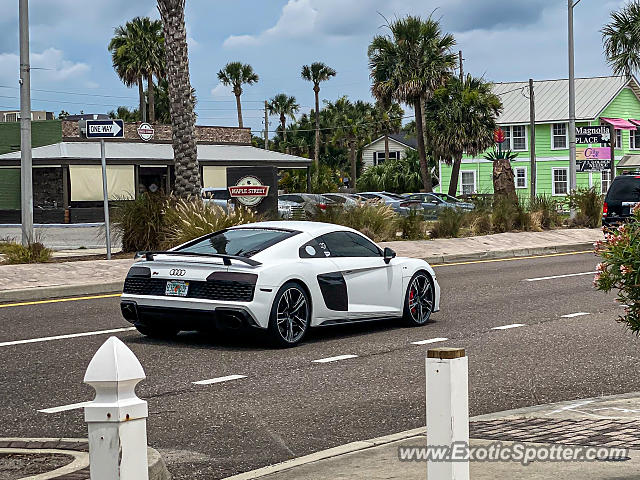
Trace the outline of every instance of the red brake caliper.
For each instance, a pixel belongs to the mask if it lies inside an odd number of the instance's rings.
[[[410,305],[411,303],[414,298],[414,291],[412,288],[410,291],[409,300]],[[411,312],[414,313],[415,313],[416,308],[415,305],[411,308]]]

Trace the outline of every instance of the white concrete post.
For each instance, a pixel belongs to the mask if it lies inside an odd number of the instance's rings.
[[[148,413],[147,402],[138,398],[135,393],[135,387],[145,376],[142,366],[132,351],[116,337],[110,337],[98,350],[91,361],[85,374],[84,381],[95,389],[96,395],[94,401],[85,406],[85,420],[88,426],[90,465],[90,480],[148,480],[146,420]]]
[[[434,447],[467,448],[469,444],[468,383],[468,361],[464,349],[454,348],[435,348],[427,351],[426,366],[426,404],[427,446]],[[469,480],[469,461],[427,461],[427,479],[432,480]]]

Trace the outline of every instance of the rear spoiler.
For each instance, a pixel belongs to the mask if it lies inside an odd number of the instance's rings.
[[[262,265],[262,263],[252,259],[245,257],[233,255],[188,252],[176,251],[142,251],[136,253],[135,258],[144,258],[148,261],[154,261],[154,255],[170,255],[185,256],[204,257],[221,258],[225,266],[229,266],[232,265],[232,260],[238,261],[246,264],[250,266],[255,267]]]

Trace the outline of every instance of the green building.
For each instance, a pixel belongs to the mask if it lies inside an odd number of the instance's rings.
[[[534,81],[535,114],[536,193],[561,197],[566,196],[569,189],[568,79]],[[635,126],[634,120],[640,119],[640,87],[635,78],[612,76],[576,79],[576,126],[599,125],[604,117],[631,128]],[[529,147],[531,143],[529,87],[528,82],[494,83],[493,90],[503,102],[503,110],[497,121],[507,137],[503,145],[503,149],[509,148],[518,154],[517,159],[512,162],[517,192],[522,197],[529,197],[531,164]],[[493,192],[492,172],[493,164],[481,155],[475,157],[465,156],[462,161],[458,182],[458,195]],[[615,161],[620,173],[620,162],[625,156],[623,164],[630,168],[635,166],[633,154],[640,154],[640,127],[636,130],[616,129]],[[609,171],[597,172],[577,172],[577,187],[595,187],[604,194],[607,190],[611,180]],[[440,185],[437,190],[446,193],[449,187],[452,167],[440,160],[439,169]],[[600,145],[579,145],[578,149],[591,146],[600,147]]]

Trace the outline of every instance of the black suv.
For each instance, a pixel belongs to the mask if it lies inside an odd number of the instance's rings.
[[[640,203],[640,174],[634,174],[630,175],[620,175],[615,177],[607,193],[604,203],[602,221],[603,226],[614,226],[626,221],[630,217],[632,208],[636,203]]]

